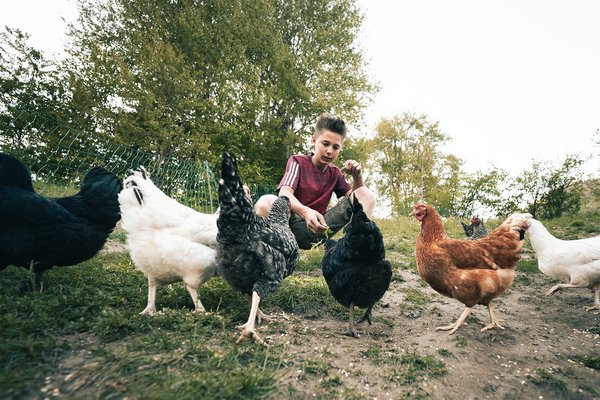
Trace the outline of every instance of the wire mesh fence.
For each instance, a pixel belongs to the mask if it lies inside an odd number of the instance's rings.
[[[121,178],[125,178],[130,170],[143,165],[149,173],[154,183],[169,196],[184,204],[201,212],[212,213],[218,208],[217,186],[218,178],[207,161],[167,157],[118,144],[81,130],[70,127],[34,113],[22,112],[17,117],[0,119],[0,151],[18,157],[29,169],[37,191],[47,196],[61,196],[76,192],[80,181],[88,170],[94,166],[101,166],[115,173]],[[275,186],[263,185],[259,186],[248,183],[255,201],[262,194],[274,192]]]

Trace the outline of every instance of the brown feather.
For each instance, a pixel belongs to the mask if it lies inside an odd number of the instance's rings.
[[[415,253],[419,274],[433,289],[446,296],[457,299],[468,307],[472,307],[477,304],[487,305],[493,299],[497,297],[512,285],[514,278],[514,270],[520,257],[523,242],[520,238],[519,231],[528,227],[515,224],[519,223],[510,217],[497,228],[484,238],[474,241],[449,238],[444,229],[441,217],[431,205],[417,204],[412,212],[422,223],[420,235],[417,240]]]

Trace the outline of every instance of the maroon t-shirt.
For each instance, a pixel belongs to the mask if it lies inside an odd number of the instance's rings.
[[[339,168],[333,165],[328,165],[325,171],[321,171],[312,164],[312,154],[306,155],[295,155],[290,157],[286,167],[286,171],[277,188],[278,190],[283,186],[288,186],[294,189],[294,196],[304,205],[317,211],[323,215],[326,211],[333,192],[339,197],[344,196],[351,188]]]

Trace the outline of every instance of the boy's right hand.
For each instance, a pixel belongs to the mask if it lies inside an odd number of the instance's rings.
[[[320,234],[326,231],[328,227],[326,222],[323,216],[318,212],[312,209],[308,208],[305,212],[304,218],[310,231],[316,234]]]

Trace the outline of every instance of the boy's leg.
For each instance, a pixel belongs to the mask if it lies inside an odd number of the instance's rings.
[[[376,196],[370,189],[365,186],[363,186],[353,191],[353,193],[358,199],[363,208],[364,211],[368,218],[371,220],[376,200]]]
[[[350,220],[352,213],[351,205],[347,197],[342,197],[335,206],[330,209],[324,214],[324,218],[331,231],[331,233],[327,236],[331,237],[346,225]],[[327,239],[326,234],[316,234],[310,231],[307,226],[306,221],[297,214],[292,214],[290,221],[290,227],[295,236],[299,246],[302,249],[311,249],[313,245]]]
[[[259,198],[254,206],[254,210],[256,214],[265,218],[267,217],[270,210],[274,201],[278,198],[276,195],[270,194],[266,194]]]

